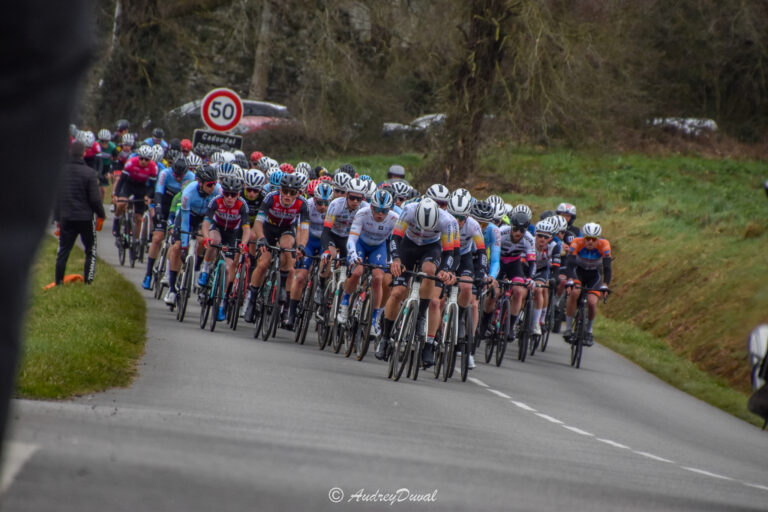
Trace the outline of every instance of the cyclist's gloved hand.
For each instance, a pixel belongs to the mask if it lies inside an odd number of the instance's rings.
[[[263,237],[258,240],[256,245],[258,249],[259,248],[262,248],[268,246],[266,238],[263,238]]]
[[[607,285],[606,284],[602,284],[599,289],[600,289],[600,291],[604,293],[608,291],[609,289]]]
[[[296,247],[297,258],[298,257],[303,257],[305,253],[305,246],[300,244]]]
[[[206,248],[208,247],[213,240],[210,238],[205,238],[203,241],[203,247]]]
[[[239,245],[240,250],[245,253],[246,252],[248,252],[248,244],[246,243],[241,242]]]
[[[322,261],[327,261],[330,257],[330,252],[327,250],[323,252],[321,257],[322,259]]]
[[[525,284],[529,289],[532,289],[534,286],[534,281],[531,279],[526,277]]]

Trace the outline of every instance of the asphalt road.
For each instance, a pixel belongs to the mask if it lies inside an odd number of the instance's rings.
[[[501,368],[479,363],[468,382],[434,380],[429,372],[421,373],[418,381],[387,381],[385,365],[369,355],[361,362],[318,349],[312,332],[304,346],[295,345],[286,330],[269,343],[254,339],[251,325],[242,325],[235,333],[220,325],[213,334],[198,327],[198,305],[191,305],[186,322],[179,324],[165,306],[143,291],[148,303],[148,342],[134,385],[63,403],[16,401],[9,463],[1,486],[3,511],[119,511],[406,510],[689,510],[693,511],[768,510],[768,434],[674,389],[598,344],[586,350],[580,371],[569,367],[569,347],[554,335],[547,352],[521,362],[508,357]],[[99,236],[99,256],[116,265],[116,254],[107,229]],[[122,268],[126,277],[138,286],[144,269]]]

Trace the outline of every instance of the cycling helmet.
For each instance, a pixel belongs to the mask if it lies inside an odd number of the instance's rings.
[[[162,161],[165,152],[164,151],[163,147],[159,144],[152,146],[152,153],[153,151],[152,157],[153,161],[158,162]]]
[[[542,220],[555,216],[555,212],[551,210],[544,210],[540,215],[540,220]]]
[[[98,139],[101,141],[110,141],[112,137],[112,136],[111,132],[107,129],[101,129],[98,133]]]
[[[351,177],[355,176],[356,172],[356,171],[355,167],[351,164],[349,163],[345,163],[338,169],[337,173],[340,172],[344,173],[350,176]]]
[[[392,192],[393,196],[397,199],[404,199],[408,198],[410,187],[409,185],[402,181],[395,181],[391,183]]]
[[[408,199],[411,200],[418,198],[420,195],[419,190],[414,187],[409,186],[409,195]]]
[[[485,200],[492,204],[496,205],[497,204],[504,205],[504,201],[503,200],[500,196],[496,195],[491,195]]]
[[[332,184],[334,181],[334,180],[330,175],[326,174],[319,177],[317,178],[321,181],[324,181]]]
[[[282,178],[284,173],[283,172],[279,170],[274,170],[276,171],[272,171],[269,175],[269,183],[274,187],[280,187]]]
[[[193,169],[198,167],[198,166],[202,165],[202,159],[194,153],[190,152],[187,156],[186,158],[188,166]]]
[[[333,187],[326,182],[318,182],[314,189],[313,194],[314,197],[319,200],[328,201],[332,200],[333,196]]]
[[[241,181],[245,179],[245,170],[237,164],[233,163],[234,174],[240,177]]]
[[[265,156],[262,156],[257,162],[257,168],[263,172],[266,172],[269,168],[269,157]]]
[[[236,158],[234,154],[228,151],[222,151],[221,154],[224,162],[232,163],[235,161],[235,157]]]
[[[334,175],[333,181],[334,187],[347,191],[348,185],[351,180],[350,176],[342,172],[339,172]]]
[[[497,221],[501,221],[506,214],[505,208],[503,203],[496,202],[494,203],[489,203],[493,206],[494,210],[494,214],[493,218]]]
[[[495,206],[484,200],[474,202],[471,207],[470,213],[473,218],[479,222],[486,223],[491,222],[494,218],[495,210],[496,212]]]
[[[449,199],[447,209],[452,215],[465,216],[469,215],[471,210],[471,195],[466,189],[458,189],[452,193]]]
[[[223,190],[227,192],[241,192],[243,188],[243,181],[239,175],[235,174],[229,174],[231,175],[226,175],[219,178],[219,182]]]
[[[193,147],[192,141],[188,139],[182,139],[180,143],[180,147],[182,151],[192,151]]]
[[[169,141],[168,144],[169,149],[174,149],[180,151],[181,151],[181,143],[179,139],[178,138],[174,138]]]
[[[239,157],[246,158],[246,156],[244,152],[238,149],[237,149],[233,151],[233,155],[234,154],[236,158],[241,158]]]
[[[266,178],[264,174],[259,170],[254,168],[249,170],[245,173],[244,186],[248,188],[260,189],[264,186],[266,182]]]
[[[418,228],[424,231],[434,230],[438,225],[440,210],[436,202],[430,198],[425,196],[418,204],[415,211],[415,223]]]
[[[153,155],[153,150],[152,146],[146,145],[142,145],[144,146],[139,147],[136,152],[139,157],[141,158],[145,158],[152,159]]]
[[[568,227],[568,223],[566,219],[559,215],[557,215],[553,218],[555,219],[557,223],[556,228],[557,228],[557,232],[561,232],[566,231]]]
[[[302,188],[302,177],[298,175],[293,174],[283,173],[280,182],[280,186],[285,188],[300,189]]]
[[[169,148],[166,153],[165,155],[167,161],[174,162],[180,157],[182,157],[182,155],[180,151],[175,149]]]
[[[314,180],[310,180],[307,186],[306,190],[308,195],[310,196],[314,195],[314,192],[316,188],[321,181],[317,179],[312,179]]]
[[[315,174],[319,179],[328,175],[328,173],[327,169],[321,166],[316,166],[313,170]]]
[[[293,174],[299,178],[300,185],[300,189],[302,190],[306,189],[307,186],[309,182],[309,178],[305,175],[302,173],[295,173]]]
[[[306,162],[301,161],[297,164],[295,168],[295,171],[304,173],[309,177],[312,171],[312,167]]]
[[[549,219],[540,220],[536,225],[535,230],[538,234],[539,232],[551,235],[556,232],[556,227],[554,224],[554,222]]]
[[[287,174],[291,174],[294,173],[295,169],[294,168],[291,164],[288,163],[284,163],[279,166],[280,170]]]
[[[359,179],[360,179],[364,181],[371,181],[372,179],[369,175],[365,174],[361,175],[360,174]]]
[[[92,131],[79,131],[77,139],[82,142],[87,149],[91,147],[95,142],[95,137]]]
[[[387,172],[387,175],[396,176],[402,178],[405,176],[405,170],[403,166],[396,164],[390,166]]]
[[[530,219],[525,213],[521,212],[515,212],[509,217],[510,225],[513,227],[525,229],[528,227]]]
[[[504,207],[505,213],[508,217],[514,211],[514,207],[512,205],[508,203],[504,203]]]
[[[514,207],[514,211],[517,212],[521,212],[526,213],[529,217],[529,219],[532,218],[532,212],[530,208],[527,205],[523,204],[519,204]]]
[[[206,164],[198,168],[196,175],[197,179],[203,182],[208,182],[217,180],[218,174],[216,168],[210,165]]]
[[[116,131],[121,131],[130,129],[130,122],[125,119],[121,119],[117,121],[116,127]]]
[[[576,216],[576,207],[569,203],[560,203],[556,209],[556,213],[559,214],[567,213],[568,214],[575,218]]]
[[[222,153],[223,152],[217,151],[210,155],[210,162],[214,164],[220,163],[224,163],[224,158]]]
[[[582,232],[584,237],[600,237],[602,232],[601,226],[598,223],[589,223],[585,224],[582,228]]]
[[[365,195],[367,193],[368,189],[367,183],[358,178],[355,178],[348,181],[347,190],[349,192]]]
[[[135,140],[134,135],[130,133],[126,133],[122,135],[121,141],[122,145],[130,146],[134,146]]]
[[[155,128],[152,133],[152,137],[156,138],[160,138],[160,139],[164,138],[164,133],[163,129],[159,128]]]
[[[230,163],[222,163],[217,166],[218,172],[220,178],[224,176],[236,174],[235,166]]]
[[[263,158],[264,156],[262,152],[258,151],[255,151],[251,153],[250,158],[251,162],[257,162]]]
[[[438,202],[447,203],[450,198],[450,192],[448,188],[441,184],[434,184],[428,188],[425,195],[430,198]]]
[[[175,160],[173,164],[172,169],[173,174],[177,177],[183,177],[188,171],[188,164],[185,158],[182,157]]]
[[[269,167],[270,168],[274,168],[279,169],[279,164],[275,159],[269,158],[267,160],[267,164]]]
[[[373,193],[370,203],[373,208],[382,209],[390,209],[394,204],[394,200],[392,196],[388,191],[384,190],[378,190]]]
[[[247,158],[243,155],[236,155],[236,156],[233,162],[243,169],[247,169],[249,168],[249,164]]]

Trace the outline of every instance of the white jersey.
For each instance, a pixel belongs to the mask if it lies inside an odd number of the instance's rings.
[[[484,239],[482,230],[479,224],[475,219],[468,217],[465,221],[459,232],[460,246],[460,254],[462,255],[482,249],[485,249]]]
[[[322,234],[324,221],[324,215],[319,212],[315,204],[315,198],[313,197],[309,199],[307,204],[309,213],[310,224],[309,228],[310,236],[320,238]]]
[[[551,240],[544,251],[536,250],[536,267],[538,271],[541,271],[549,268],[553,264],[560,265],[560,255],[557,251],[557,243]]]
[[[438,242],[442,242],[442,250],[445,251],[453,250],[458,242],[458,224],[455,218],[444,210],[439,209],[439,218],[435,228],[431,230],[423,230],[416,225],[415,218],[415,213],[419,203],[412,203],[405,205],[394,230],[395,235],[407,238],[413,243],[419,246],[427,245]]]
[[[501,247],[501,257],[516,259],[522,257],[530,261],[535,260],[536,251],[535,250],[535,238],[529,231],[525,230],[521,239],[516,243],[511,240],[511,228],[508,224],[500,227]]]
[[[351,211],[347,207],[347,197],[340,197],[331,202],[325,215],[324,226],[330,228],[332,233],[340,237],[348,237],[353,220],[357,211],[361,209],[369,209],[369,204],[365,201],[361,201],[357,209]]]
[[[391,235],[398,220],[399,216],[394,211],[390,210],[385,218],[382,222],[377,222],[373,217],[373,212],[370,208],[359,209],[354,218],[347,243],[348,252],[352,252],[355,246],[355,243],[359,237],[361,242],[370,247],[374,247],[386,242]]]

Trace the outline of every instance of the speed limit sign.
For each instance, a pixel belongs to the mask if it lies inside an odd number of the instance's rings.
[[[227,88],[217,88],[207,93],[203,100],[201,107],[201,115],[204,122],[210,129],[217,131],[225,132],[233,129],[240,122],[243,112],[243,107],[242,102],[238,94]]]

